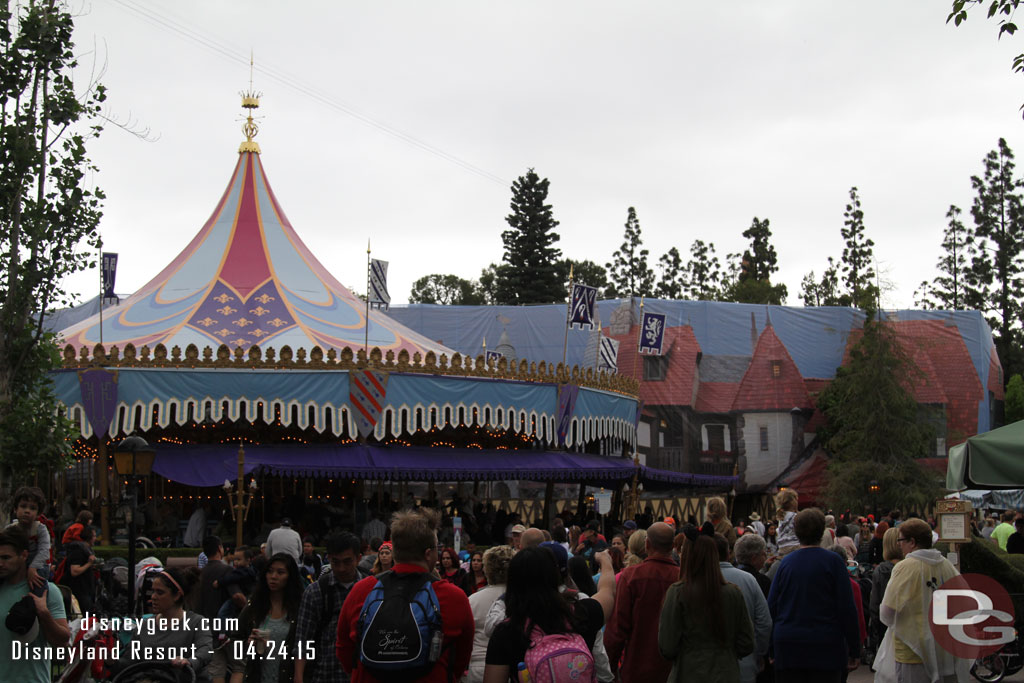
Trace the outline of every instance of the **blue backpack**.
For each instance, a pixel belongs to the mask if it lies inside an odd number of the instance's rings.
[[[427,573],[399,574],[389,571],[378,575],[376,584],[365,600],[358,622],[358,659],[366,670],[378,679],[390,681],[411,681],[427,676],[441,656],[443,634],[439,601],[432,585],[433,577]]]

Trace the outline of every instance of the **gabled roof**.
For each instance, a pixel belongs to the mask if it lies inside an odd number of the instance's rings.
[[[662,380],[641,382],[640,396],[645,405],[693,406],[696,400],[697,388],[697,363],[700,352],[700,346],[690,325],[666,327],[663,347],[668,365],[666,377]],[[639,379],[643,378],[643,360],[637,349],[639,326],[634,325],[628,335],[621,335],[613,337],[620,342],[618,357],[619,374],[623,374]]]
[[[231,348],[249,346],[336,349],[362,347],[368,330],[368,346],[395,351],[453,353],[448,349],[409,329],[380,312],[371,311],[367,322],[365,304],[332,276],[303,243],[287,219],[271,189],[258,153],[241,151],[229,184],[209,219],[184,250],[151,281],[119,305],[103,312],[103,339],[105,346],[148,345],[215,347],[225,343]],[[94,316],[60,331],[64,343],[77,347],[91,347],[100,341],[99,316]],[[140,239],[160,239],[140,233]]]
[[[769,322],[758,338],[753,357],[736,393],[732,408],[736,411],[755,411],[788,412],[793,408],[808,409],[813,407],[802,377],[796,365]]]

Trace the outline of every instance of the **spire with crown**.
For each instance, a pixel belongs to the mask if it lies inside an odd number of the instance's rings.
[[[250,152],[259,154],[261,150],[258,144],[253,140],[260,130],[254,119],[253,113],[259,106],[262,93],[254,90],[252,76],[254,64],[252,55],[250,61],[250,82],[248,90],[242,91],[240,95],[242,99],[242,107],[249,112],[242,127],[242,131],[246,138],[239,146],[239,153]]]

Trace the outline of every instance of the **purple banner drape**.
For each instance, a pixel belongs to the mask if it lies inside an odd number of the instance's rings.
[[[78,375],[83,408],[87,419],[94,433],[101,438],[107,434],[114,415],[118,396],[118,388],[117,384],[118,374],[117,370],[109,371],[101,368],[79,371]]]

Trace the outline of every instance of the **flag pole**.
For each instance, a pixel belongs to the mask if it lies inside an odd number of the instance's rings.
[[[370,321],[369,317],[370,305],[370,281],[371,273],[370,256],[371,252],[370,241],[368,238],[367,249],[367,280],[365,308],[366,312],[364,330],[364,354],[368,363],[368,332]]]
[[[103,274],[104,268],[103,262],[102,241],[99,246],[99,268],[100,282],[99,305],[99,343],[103,345],[103,307],[105,295],[104,280]]]
[[[565,327],[565,333],[563,347],[563,352],[562,365],[565,366],[567,353],[567,343],[569,326],[569,322],[571,318],[573,286],[573,264],[570,263],[569,284],[569,294],[567,306],[567,313]]]

